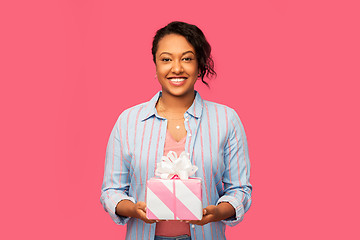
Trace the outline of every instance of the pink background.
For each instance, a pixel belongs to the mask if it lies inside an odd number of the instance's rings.
[[[99,201],[107,140],[118,116],[124,109],[149,99],[161,88],[154,78],[155,70],[151,54],[151,41],[156,30],[174,19],[196,24],[203,30],[212,46],[218,78],[210,82],[210,90],[200,84],[196,85],[203,98],[228,105],[236,109],[245,127],[248,139],[251,163],[251,182],[254,186],[252,206],[242,223],[226,230],[228,239],[359,239],[359,175],[360,157],[359,150],[360,118],[359,109],[360,19],[358,1],[287,1],[283,0],[235,1],[167,1],[13,0],[0,2],[0,39],[1,165],[1,239],[124,239],[125,227],[115,225],[102,207]]]

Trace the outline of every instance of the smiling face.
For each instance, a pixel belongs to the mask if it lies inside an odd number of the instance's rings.
[[[169,94],[174,96],[183,97],[188,95],[192,96],[194,92],[194,86],[197,79],[199,71],[198,68],[198,63],[196,57],[196,53],[193,46],[182,36],[177,34],[170,34],[163,37],[158,43],[158,48],[156,54],[156,69],[158,80],[162,87],[163,94]]]

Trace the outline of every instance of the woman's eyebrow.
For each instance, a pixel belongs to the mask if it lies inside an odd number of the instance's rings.
[[[163,52],[158,56],[160,56],[164,54],[173,55],[171,53],[167,52]]]
[[[196,54],[192,51],[190,50],[185,52],[181,55],[184,55],[188,53],[191,53],[195,55]]]
[[[195,55],[196,54],[192,51],[191,50],[187,51],[181,54],[184,55],[188,53],[191,53]],[[171,53],[167,52],[163,52],[158,56],[161,56],[163,54],[174,55]]]

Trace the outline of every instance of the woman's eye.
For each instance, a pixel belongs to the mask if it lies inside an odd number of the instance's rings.
[[[160,61],[168,62],[172,60],[168,58],[164,58]]]
[[[193,59],[189,57],[186,58],[183,58],[184,61],[191,61]]]

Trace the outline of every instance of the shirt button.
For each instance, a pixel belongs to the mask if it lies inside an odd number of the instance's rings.
[[[188,121],[190,120],[187,118],[185,118],[186,123]]]
[[[193,223],[191,227],[194,229],[195,227],[195,225]]]
[[[193,135],[190,133],[187,135],[190,137]]]

